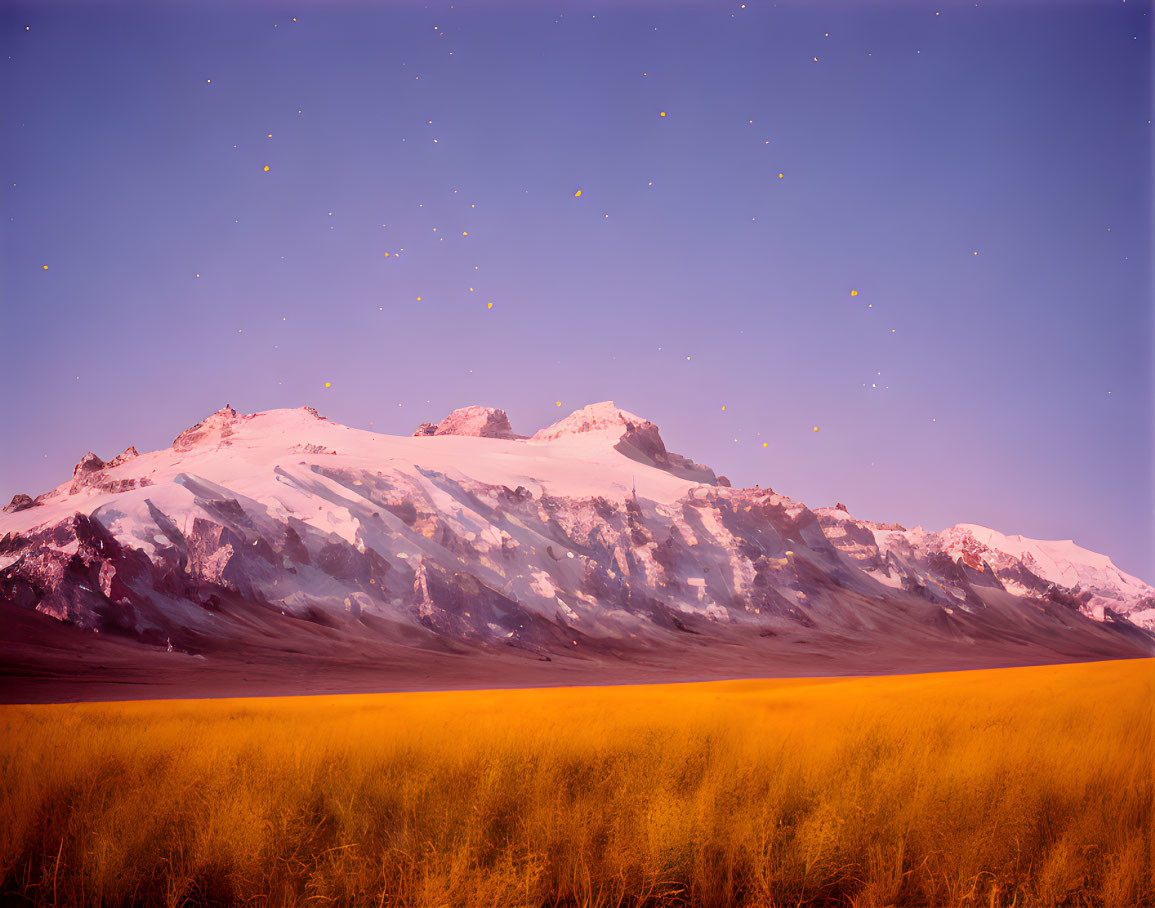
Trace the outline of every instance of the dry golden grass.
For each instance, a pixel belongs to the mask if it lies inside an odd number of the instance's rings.
[[[1152,863],[1152,688],[1155,660],[883,678],[729,682],[662,686],[8,707],[0,711],[0,901],[97,905],[132,904],[601,905],[1098,905],[1128,907],[1155,903]]]

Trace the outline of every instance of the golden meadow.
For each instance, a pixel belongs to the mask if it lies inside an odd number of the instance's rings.
[[[749,681],[649,686],[0,707],[0,902],[79,905],[192,904],[432,906],[609,905],[1075,905],[1134,906],[1155,903],[1152,851],[1152,688],[1155,660],[877,678]]]

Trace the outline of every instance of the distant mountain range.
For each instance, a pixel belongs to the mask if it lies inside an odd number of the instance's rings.
[[[8,699],[170,693],[312,690],[919,670],[1150,655],[1155,641],[1155,589],[1073,542],[1039,541],[964,524],[936,533],[853,518],[843,506],[811,509],[768,488],[736,489],[707,467],[666,450],[656,425],[607,403],[593,404],[526,438],[515,434],[504,411],[467,407],[404,438],[339,426],[308,408],[241,415],[226,407],[181,434],[168,449],[142,454],[131,448],[108,462],[87,453],[66,482],[42,496],[17,495],[0,518],[0,683],[7,679]]]

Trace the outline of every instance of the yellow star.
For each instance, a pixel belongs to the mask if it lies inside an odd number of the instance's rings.
[[[582,192],[581,188],[574,193],[574,197],[577,198],[581,197],[582,193]]]
[[[263,169],[267,173],[270,169],[269,165],[265,165]]]
[[[858,291],[856,290],[851,290],[850,295],[853,297],[858,295]]]

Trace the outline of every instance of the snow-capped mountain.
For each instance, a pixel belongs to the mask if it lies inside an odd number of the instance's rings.
[[[337,425],[308,408],[241,415],[226,407],[184,432],[166,449],[138,455],[134,447],[108,462],[87,453],[66,482],[38,498],[18,494],[0,517],[0,618],[14,628],[33,612],[91,632],[177,653],[342,651],[369,660],[378,643],[424,651],[508,645],[534,659],[585,658],[633,665],[672,651],[717,672],[772,673],[808,654],[821,670],[922,665],[1008,663],[1151,653],[1155,590],[1074,543],[1030,540],[964,524],[936,534],[853,519],[842,507],[812,510],[767,488],[735,489],[703,465],[667,451],[656,426],[607,402],[586,407],[527,437],[515,435],[504,411],[469,407],[404,438]]]
[[[814,509],[825,532],[835,546],[861,563],[866,571],[883,583],[904,588],[920,584],[945,596],[949,591],[948,575],[957,569],[985,574],[1007,591],[1022,597],[1046,597],[1066,599],[1095,621],[1126,620],[1155,632],[1155,588],[1117,568],[1109,557],[1078,546],[1071,540],[1036,540],[1021,535],[1009,536],[976,524],[959,524],[939,532],[928,532],[919,527],[910,530],[894,524],[880,524],[852,518],[844,507]],[[954,567],[945,568],[944,556]]]

